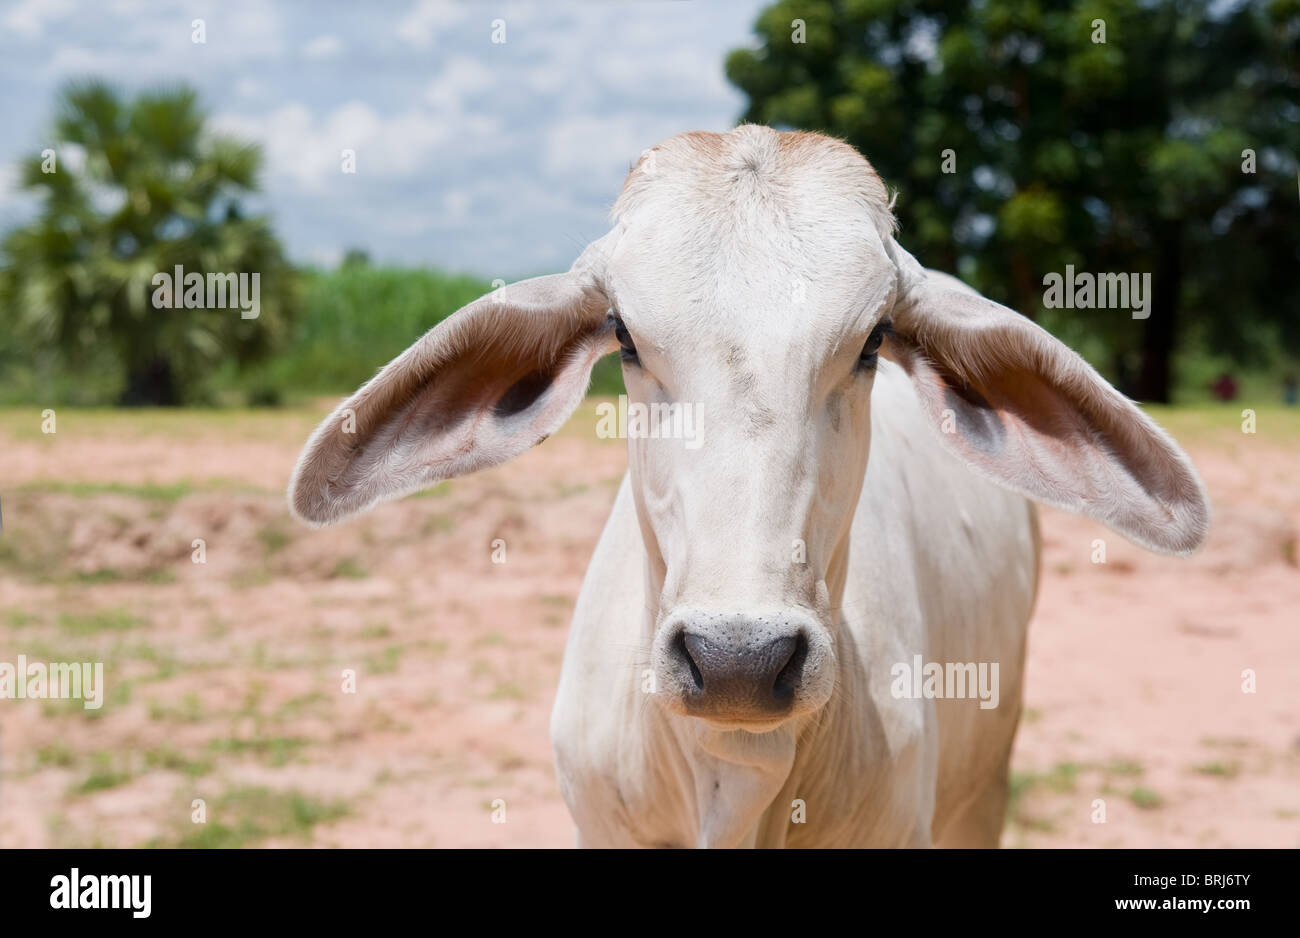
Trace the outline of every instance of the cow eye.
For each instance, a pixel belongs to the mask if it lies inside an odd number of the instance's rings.
[[[620,316],[612,310],[609,314],[609,319],[613,326],[616,338],[620,345],[620,356],[623,361],[635,363],[637,359],[637,351],[634,343]]]
[[[891,332],[891,323],[887,321],[880,321],[872,330],[863,348],[859,358],[859,366],[867,370],[874,369],[878,360],[878,354],[885,337]]]

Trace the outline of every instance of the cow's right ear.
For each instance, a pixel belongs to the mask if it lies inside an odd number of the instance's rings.
[[[502,463],[546,438],[564,423],[584,397],[595,361],[618,346],[607,320],[608,301],[591,272],[576,264],[570,273],[539,277],[502,287],[459,310],[430,331],[339,406],[314,432],[298,461],[289,489],[290,510],[300,519],[315,526],[339,521],[387,500],[410,494],[443,480]]]
[[[927,273],[911,256],[894,244],[892,251],[900,273],[900,292],[892,316],[894,331],[881,354],[896,361],[907,373],[942,442],[972,470],[1001,485],[1037,501],[1092,517],[1153,551],[1183,554],[1196,549],[1208,534],[1209,508],[1205,490],[1190,461],[1175,442],[1074,352],[1027,318],[968,289]]]

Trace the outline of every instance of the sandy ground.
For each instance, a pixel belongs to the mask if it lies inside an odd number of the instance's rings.
[[[319,410],[275,413],[59,413],[56,434],[41,434],[39,411],[0,411],[0,660],[104,661],[105,704],[94,712],[68,701],[0,700],[0,846],[276,845],[361,846],[570,846],[574,835],[551,768],[547,728],[572,603],[627,460],[621,442],[596,440],[590,405],[553,439],[507,466],[383,507],[350,526],[314,532],[293,525],[284,508],[282,487]],[[1044,579],[1030,642],[1026,711],[1016,753],[1006,846],[1300,846],[1300,573],[1296,561],[1300,518],[1300,423],[1294,414],[1261,414],[1259,433],[1244,436],[1231,413],[1169,417],[1210,486],[1217,519],[1208,549],[1191,559],[1155,558],[1084,520],[1044,510]],[[495,539],[506,543],[506,563],[491,562]],[[1093,563],[1097,538],[1105,540],[1106,563]],[[355,693],[344,693],[344,670],[355,671]],[[202,539],[205,563],[194,563],[194,539]],[[1242,692],[1247,668],[1257,692]]]

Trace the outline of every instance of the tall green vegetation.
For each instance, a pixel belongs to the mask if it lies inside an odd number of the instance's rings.
[[[201,398],[214,371],[247,366],[270,355],[286,339],[298,306],[296,280],[266,219],[248,215],[243,201],[255,191],[261,156],[256,146],[205,132],[205,114],[192,90],[183,87],[145,92],[129,98],[103,82],[91,81],[71,85],[62,93],[50,143],[21,164],[21,185],[41,200],[37,219],[10,232],[0,244],[0,310],[6,335],[0,368],[63,378],[111,372],[113,379],[105,383],[122,403],[173,405]],[[261,307],[256,318],[242,318],[240,308],[155,308],[155,274],[171,274],[178,265],[187,274],[259,274]]]
[[[345,392],[356,388],[438,322],[491,289],[490,284],[470,276],[447,275],[432,270],[374,267],[353,261],[333,271],[305,271],[305,304],[307,312],[294,332],[290,350],[268,366],[275,385],[300,391]]]
[[[334,271],[305,271],[305,314],[295,329],[287,351],[266,367],[268,385],[300,392],[336,393],[352,391],[428,330],[493,287],[474,276],[447,274],[435,270],[372,266],[356,251]],[[623,386],[617,356],[606,356],[597,365],[592,384],[593,393],[621,393]]]
[[[899,194],[900,241],[927,265],[958,272],[992,297],[1104,351],[1105,365],[1143,400],[1169,400],[1173,352],[1194,343],[1244,364],[1257,364],[1278,348],[1300,354],[1300,214],[1297,210],[1297,160],[1300,144],[1300,0],[978,0],[779,0],[759,15],[756,47],[733,51],[726,61],[727,77],[749,97],[745,120],[828,132],[855,145]],[[1043,276],[1069,265],[1088,272],[1151,272],[1153,297],[1148,319],[1135,320],[1124,310],[1042,310]]]

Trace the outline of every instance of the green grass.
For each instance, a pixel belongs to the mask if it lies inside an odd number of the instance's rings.
[[[306,437],[319,421],[323,407],[303,407],[285,410],[264,408],[225,407],[151,408],[117,408],[105,406],[62,406],[56,409],[59,416],[58,433],[42,434],[40,424],[42,407],[20,405],[0,407],[0,435],[57,448],[59,440],[69,438],[119,441],[155,437],[179,442],[229,438],[271,441],[283,440],[285,432]]]
[[[109,752],[98,752],[93,755],[93,768],[89,775],[79,784],[73,787],[72,794],[88,794],[117,787],[130,781],[134,776],[125,766],[120,758]]]
[[[1055,827],[1050,820],[1028,812],[1026,805],[1026,797],[1042,783],[1043,776],[1030,772],[1011,771],[1009,779],[1008,800],[1006,812],[1007,824],[1043,833],[1051,832]]]
[[[385,674],[397,672],[400,662],[403,648],[396,646],[388,646],[379,655],[368,655],[365,659],[365,669],[368,674]]]
[[[491,290],[491,284],[477,277],[429,269],[374,266],[349,266],[331,270],[309,269],[302,271],[303,311],[279,350],[265,362],[240,374],[232,363],[206,378],[199,392],[202,399],[216,403],[255,402],[272,403],[305,395],[350,393],[444,318]],[[82,433],[86,422],[96,420],[94,411],[79,410],[87,405],[112,403],[121,388],[121,377],[110,355],[102,355],[79,370],[48,364],[41,370],[23,366],[0,367],[0,404],[27,405],[13,420],[0,419],[0,428],[19,438],[54,440],[60,433]],[[592,385],[596,393],[616,394],[622,391],[621,368],[616,356],[606,356],[596,367]],[[168,411],[130,411],[124,425],[154,422],[159,433],[169,431]],[[41,411],[49,406],[55,409],[57,434],[47,435],[41,433]]]
[[[406,349],[424,333],[458,309],[488,292],[492,285],[475,277],[451,274],[429,269],[353,266],[329,271],[313,270],[305,271],[305,311],[293,338],[260,379],[278,387],[313,393],[348,393],[372,377],[376,370]],[[593,393],[616,394],[623,392],[621,367],[616,356],[606,356],[595,368],[592,384]]]
[[[338,561],[330,574],[330,578],[364,579],[368,577],[368,573],[355,558],[347,557]]]
[[[22,612],[15,610],[9,612],[4,620],[8,628],[17,629],[40,623],[43,619],[40,615]]]
[[[148,768],[179,772],[190,777],[199,777],[207,774],[214,768],[211,758],[191,758],[167,743],[145,752],[145,763]]]
[[[1105,770],[1109,775],[1130,777],[1142,775],[1145,770],[1143,766],[1136,762],[1125,759],[1115,759],[1107,765]]]
[[[477,278],[424,269],[354,266],[329,271],[309,270],[304,273],[305,311],[289,344],[266,370],[266,377],[273,385],[311,392],[334,392],[354,389],[371,377],[379,367],[398,355],[424,333],[458,309],[488,292],[492,285]]]
[[[215,849],[248,847],[272,837],[285,838],[310,843],[317,825],[334,821],[347,816],[351,811],[343,801],[323,801],[297,791],[276,791],[262,787],[242,787],[227,792],[207,804],[206,823],[193,823],[188,815],[171,836],[157,839],[149,843],[149,847]]]
[[[152,720],[163,722],[173,722],[185,724],[199,724],[207,717],[201,698],[196,694],[191,692],[185,694],[178,703],[166,702],[155,700],[149,701],[149,715]]]
[[[296,719],[306,714],[323,709],[328,710],[331,699],[325,695],[318,692],[314,692],[292,698],[281,705],[272,716],[273,721],[282,721]]]
[[[1160,795],[1151,789],[1143,787],[1136,787],[1129,792],[1129,797],[1133,804],[1142,810],[1153,810],[1163,806],[1164,800]]]
[[[121,632],[137,628],[145,624],[144,620],[125,609],[111,609],[85,613],[60,613],[58,617],[59,628],[68,634],[78,636],[90,636],[104,633]]]
[[[1207,439],[1240,441],[1247,444],[1257,442],[1288,443],[1293,444],[1300,440],[1300,408],[1287,408],[1275,402],[1240,399],[1231,403],[1201,402],[1193,406],[1142,405],[1142,409],[1181,442],[1198,442]],[[1256,413],[1254,434],[1242,433],[1243,409],[1253,409]]]
[[[102,698],[101,706],[95,709],[88,709],[84,706],[88,697],[83,688],[83,698],[67,698],[47,699],[42,701],[43,713],[51,717],[70,716],[92,721],[98,721],[117,711],[131,702],[134,690],[134,682],[130,680],[115,679],[110,678],[107,667],[103,687],[99,688]],[[64,657],[71,660],[93,660],[93,655],[73,656],[69,655]]]
[[[48,480],[19,485],[14,491],[19,493],[60,494],[80,498],[94,498],[105,495],[119,495],[147,500],[171,503],[196,494],[211,493],[260,495],[281,493],[278,489],[273,490],[250,485],[238,480],[215,477],[201,480],[184,479],[178,482],[165,484],[153,483],[131,484],[116,482],[97,482]],[[193,414],[202,412],[188,411]]]
[[[1047,804],[1040,799],[1043,794],[1066,795],[1074,794],[1078,790],[1081,773],[1098,771],[1097,765],[1061,761],[1045,772],[1023,771],[1012,771],[1009,780],[1009,793],[1006,817],[1008,826],[1013,826],[1025,831],[1049,833],[1056,829],[1051,819],[1032,811],[1029,804],[1030,795],[1038,795],[1034,800],[1035,805]],[[1134,764],[1113,763],[1100,770],[1108,774],[1115,774],[1119,769],[1124,775],[1134,771]]]
[[[258,530],[257,536],[262,545],[264,551],[267,556],[273,555],[284,549],[292,541],[292,535],[285,526],[277,525],[269,525]]]
[[[392,634],[392,630],[388,624],[383,622],[369,624],[363,627],[359,633],[359,637],[363,639],[378,639],[390,637]]]
[[[1235,778],[1240,772],[1240,765],[1234,762],[1228,763],[1214,761],[1193,766],[1193,771],[1198,774],[1228,779]]]
[[[331,270],[312,268],[301,270],[303,310],[277,351],[262,364],[240,374],[231,363],[206,378],[200,398],[213,403],[256,402],[271,403],[311,395],[340,395],[352,392],[427,331],[460,308],[491,290],[491,284],[477,277],[426,268],[350,265]],[[122,377],[111,353],[103,352],[76,369],[47,360],[38,367],[30,363],[31,354],[0,356],[0,403],[25,406],[15,420],[0,419],[0,428],[14,437],[55,439],[41,433],[41,409],[55,408],[58,433],[84,434],[87,423],[99,422],[94,412],[76,409],[87,405],[112,403],[120,389]],[[1221,355],[1202,329],[1184,332],[1174,360],[1174,401],[1180,405],[1211,405],[1209,385],[1216,375],[1229,370],[1238,380],[1241,399],[1223,410],[1276,407],[1280,402],[1280,376],[1298,366],[1279,351],[1266,349],[1258,365],[1240,368]],[[1040,310],[1040,323],[1108,375],[1114,358],[1105,330],[1097,330],[1095,318]],[[592,394],[614,396],[624,391],[619,357],[608,354],[597,363],[592,378]],[[153,424],[151,432],[170,433],[174,428],[168,410],[137,410],[124,415],[120,427]],[[231,408],[231,415],[246,414],[241,408]]]
[[[92,498],[107,494],[118,495],[154,500],[175,501],[194,493],[195,487],[187,481],[167,485],[155,484],[129,485],[121,483],[68,482],[51,480],[27,484],[19,487],[18,491],[48,494],[63,494],[81,498]]]
[[[240,739],[232,738],[213,740],[208,745],[208,751],[214,754],[241,755],[249,755],[274,767],[281,767],[289,763],[301,749],[305,747],[309,741],[298,737],[260,737],[249,739]]]
[[[528,695],[522,687],[515,682],[503,681],[496,684],[488,696],[488,700],[498,700],[521,701],[526,700]]]
[[[78,754],[63,742],[55,742],[38,748],[35,754],[36,768],[52,767],[61,768],[70,768],[76,765]]]

